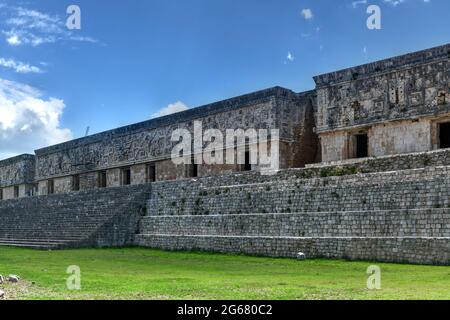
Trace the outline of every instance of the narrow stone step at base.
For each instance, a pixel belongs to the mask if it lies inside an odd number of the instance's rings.
[[[61,249],[69,247],[73,244],[80,242],[80,240],[54,240],[32,239],[0,239],[0,246],[19,247],[24,248],[37,249],[41,249],[45,250],[50,249]]]
[[[151,234],[141,234],[136,236],[135,241],[137,245],[156,249],[171,250],[205,251],[212,252],[242,254],[275,257],[286,257],[295,258],[299,252],[304,252],[307,258],[324,258],[377,261],[402,263],[423,264],[450,265],[450,237],[433,238],[425,237],[276,237],[226,236]]]
[[[0,242],[2,243],[13,242],[31,242],[29,243],[36,242],[49,242],[57,244],[60,243],[67,243],[80,241],[84,240],[81,238],[61,239],[54,240],[52,239],[43,239],[45,238],[37,239],[26,239],[6,238],[0,238]]]
[[[50,243],[44,243],[40,244],[32,243],[22,243],[18,242],[14,243],[6,243],[0,242],[0,248],[1,246],[8,247],[12,247],[25,248],[43,250],[55,249],[59,249],[61,245]]]

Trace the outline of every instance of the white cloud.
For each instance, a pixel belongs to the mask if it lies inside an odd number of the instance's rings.
[[[22,43],[18,36],[13,34],[9,34],[9,35],[5,33],[7,36],[7,40],[6,38],[7,43],[13,46],[18,46],[22,44]]]
[[[8,6],[4,6],[3,10],[6,14],[8,18],[0,22],[1,33],[5,36],[5,40],[9,45],[14,46],[26,45],[37,46],[47,43],[54,43],[60,41],[68,41],[89,42],[94,43],[99,41],[91,37],[76,35],[71,31],[66,28],[64,19],[57,15],[51,15],[42,12],[21,7]]]
[[[308,9],[303,9],[301,12],[301,13],[304,18],[304,19],[308,20],[313,18],[313,13],[311,9],[307,8]]]
[[[60,121],[65,105],[63,100],[54,98],[45,99],[39,90],[24,84],[3,79],[0,78],[0,158],[4,158],[24,153],[29,153],[36,149],[47,146],[59,143],[72,139],[72,134],[70,130],[60,127]]]
[[[20,73],[42,73],[42,70],[38,67],[34,66],[18,61],[11,59],[0,58],[0,65],[1,67],[13,69],[15,72]]]
[[[287,57],[288,60],[292,62],[293,60],[294,62],[295,58],[291,52],[288,52]]]
[[[187,105],[180,101],[177,102],[172,104],[170,104],[166,107],[162,109],[158,112],[152,115],[152,118],[156,118],[161,117],[180,112],[188,110],[189,108]]]

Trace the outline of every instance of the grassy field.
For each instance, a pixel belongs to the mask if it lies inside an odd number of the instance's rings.
[[[140,248],[52,251],[35,251],[23,249],[0,247],[0,275],[17,274],[23,279],[20,284],[0,285],[10,298],[23,299],[450,299],[450,267],[420,266],[362,262],[351,262],[331,260],[308,260],[304,261],[199,253],[164,252]],[[371,291],[366,288],[368,266],[377,264],[382,270],[382,290]],[[81,267],[81,291],[70,291],[66,288],[67,268],[70,264]]]

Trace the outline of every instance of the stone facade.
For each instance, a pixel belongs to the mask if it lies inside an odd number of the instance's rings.
[[[368,135],[368,145],[367,156],[377,156],[413,152],[428,151],[441,148],[438,124],[450,122],[450,44],[435,48],[344,70],[315,77],[318,109],[317,116],[317,131],[320,135],[323,161],[334,161],[357,157],[355,136],[363,134]]]
[[[300,250],[310,257],[343,258],[431,264],[450,264],[450,44],[435,48],[315,77],[317,90],[301,93],[277,87],[218,102],[172,115],[139,123],[38,150],[32,155],[24,155],[0,162],[0,217],[4,223],[0,227],[0,244],[45,248],[136,245],[172,250],[201,250],[294,258]],[[272,175],[261,175],[261,164],[193,164],[175,164],[170,157],[175,143],[171,138],[175,129],[185,129],[192,135],[199,121],[203,130],[218,129],[225,137],[229,129],[278,129],[280,133],[279,146],[280,171]],[[241,146],[250,153],[255,144],[250,140],[239,144],[225,144],[219,152],[225,153]],[[273,141],[258,141],[270,147]],[[197,156],[194,150],[188,157]],[[210,141],[203,141],[204,148]]]
[[[34,182],[35,184],[35,156],[26,154],[1,161],[0,162],[0,199],[6,200],[8,199],[19,198],[33,195],[35,191]]]
[[[82,190],[98,188],[98,181],[92,178],[92,172],[107,171],[107,187],[122,185],[121,170],[128,167],[131,171],[131,184],[150,182],[144,167],[151,164],[155,166],[155,181],[171,180],[190,177],[189,168],[184,165],[175,165],[171,160],[171,152],[177,142],[171,142],[172,132],[177,129],[188,129],[192,134],[194,129],[194,121],[202,121],[203,130],[218,129],[225,135],[227,129],[280,129],[281,166],[285,168],[303,166],[314,161],[316,156],[317,138],[314,133],[314,92],[298,94],[286,89],[278,87],[219,102],[165,117],[113,130],[59,145],[41,149],[36,151],[36,181],[45,184],[48,179],[55,179],[55,193],[62,193],[70,191],[70,179],[77,174],[83,182],[80,187]],[[231,171],[240,171],[240,166],[229,165],[224,168],[212,168],[206,164],[199,166],[198,172],[199,176]],[[45,191],[45,187],[38,189]]]
[[[297,94],[287,89],[276,87],[214,103],[172,115],[127,126],[35,151],[35,170],[28,174],[31,185],[19,185],[20,195],[33,194],[34,189],[41,195],[73,192],[101,188],[198,177],[260,169],[259,165],[226,164],[210,165],[204,163],[196,165],[176,165],[171,159],[171,152],[178,142],[170,140],[175,129],[187,129],[192,135],[196,121],[201,121],[203,133],[209,129],[218,129],[225,137],[227,129],[278,129],[280,133],[280,168],[298,168],[317,163],[327,163],[356,158],[369,158],[428,151],[450,147],[450,64],[449,60],[450,44],[315,77],[316,90]],[[7,199],[18,192],[11,183],[4,190]],[[238,145],[224,146],[223,154]],[[247,140],[245,149],[251,150],[254,144]],[[4,168],[4,175],[10,174],[10,169]],[[203,148],[209,142],[203,141]]]

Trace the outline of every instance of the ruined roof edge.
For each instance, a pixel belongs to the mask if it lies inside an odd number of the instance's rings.
[[[431,62],[435,60],[450,57],[450,44],[443,45],[432,48],[414,52],[394,57],[373,62],[366,64],[340,70],[329,73],[319,75],[314,77],[314,81],[316,82],[317,88],[357,79],[366,76],[370,76],[385,72],[391,71],[395,69],[399,69],[423,63]]]
[[[297,94],[293,91],[282,87],[276,86],[271,88],[266,89],[238,96],[228,99],[208,104],[173,114],[133,124],[102,132],[89,136],[76,139],[63,143],[35,150],[35,155],[42,155],[56,152],[97,142],[103,138],[112,135],[118,135],[129,132],[133,132],[144,129],[152,129],[166,126],[181,122],[194,120],[198,118],[223,112],[230,111],[244,107],[248,104],[272,97],[286,97]]]
[[[7,158],[3,160],[0,160],[0,167],[1,167],[19,162],[21,161],[28,160],[34,161],[35,157],[35,155],[29,154],[22,154],[14,157],[8,158]]]

